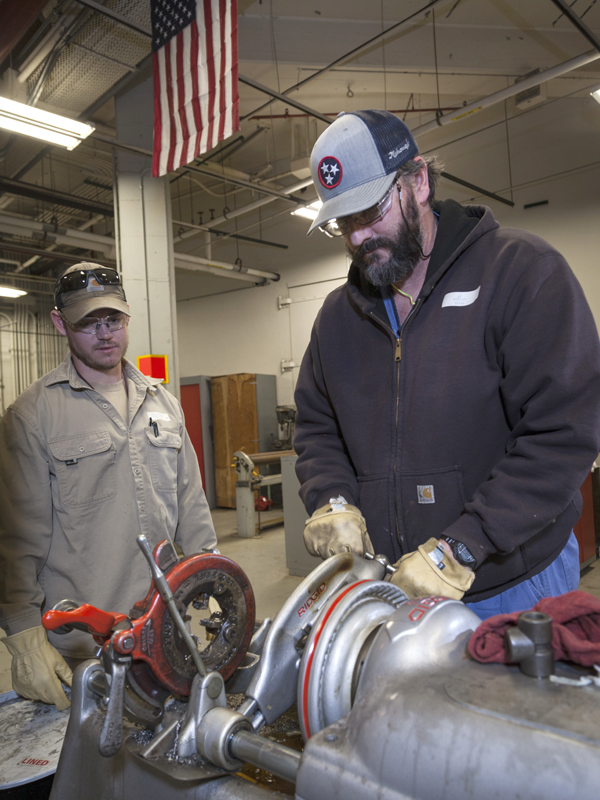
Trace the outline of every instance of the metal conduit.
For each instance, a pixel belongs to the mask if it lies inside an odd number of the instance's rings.
[[[48,235],[48,241],[69,246],[103,251],[107,259],[114,259],[115,249],[115,238],[74,229],[58,228],[59,233],[53,234],[53,226],[35,221],[0,214],[0,232],[16,233],[23,236],[35,232]],[[269,280],[277,281],[281,278],[278,273],[217,261],[182,253],[174,252],[175,266],[184,269],[209,272],[223,277],[243,280],[253,283]],[[13,245],[12,249],[18,252],[35,253],[34,249]],[[60,258],[61,254],[56,251],[47,251],[47,258]],[[81,260],[81,257],[62,253],[66,260],[75,261]],[[41,257],[46,252],[37,251]]]
[[[0,314],[0,414],[34,381],[59,365],[63,359],[67,349],[66,340],[51,326],[49,314],[51,304],[42,301],[35,304],[7,303]]]
[[[600,58],[600,52],[592,50],[523,80],[513,85],[472,103],[465,105],[456,112],[442,115],[431,121],[411,130],[413,136],[417,137],[436,129],[441,126],[458,121],[483,109],[515,95],[529,88],[533,87],[590,63]]]
[[[216,218],[206,223],[204,227],[211,228],[257,209],[278,199],[277,197],[272,197],[268,196],[228,212],[227,214]],[[307,178],[281,191],[287,194],[292,194],[312,184],[313,182],[312,178]],[[199,231],[189,230],[174,238],[174,243],[198,235]]]

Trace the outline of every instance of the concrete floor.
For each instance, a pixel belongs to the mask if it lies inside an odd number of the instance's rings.
[[[242,539],[237,536],[236,514],[235,510],[217,509],[212,512],[218,540],[218,547],[221,553],[239,564],[246,573],[254,590],[257,610],[257,619],[272,618],[302,579],[288,574],[286,567],[284,531],[283,526],[268,528],[252,539]],[[581,578],[580,589],[600,598],[600,559],[584,570]],[[11,659],[5,647],[0,645],[0,693],[11,690],[10,665]],[[263,521],[267,521],[270,516],[280,515],[281,512],[274,511],[263,515]]]

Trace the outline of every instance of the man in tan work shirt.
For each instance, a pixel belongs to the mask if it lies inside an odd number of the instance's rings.
[[[70,352],[60,366],[31,385],[6,411],[0,422],[0,624],[7,634],[3,640],[12,656],[12,688],[22,696],[66,707],[69,703],[60,682],[70,684],[71,672],[63,658],[90,658],[95,647],[91,636],[76,630],[67,636],[47,635],[41,624],[41,615],[64,598],[125,614],[147,592],[150,577],[147,564],[135,541],[143,532],[153,546],[165,538],[176,541],[187,555],[216,545],[216,537],[202,485],[197,459],[186,431],[180,403],[155,380],[146,377],[124,358],[128,343],[129,308],[117,271],[86,262],[72,266],[56,281],[54,295],[56,307],[51,313],[54,326],[67,338]]]

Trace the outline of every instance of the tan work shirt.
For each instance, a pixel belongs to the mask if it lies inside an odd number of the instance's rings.
[[[128,362],[123,362],[129,389],[128,425],[108,400],[78,375],[69,355],[61,365],[33,384],[8,408],[0,421],[0,624],[9,635],[40,624],[41,614],[60,600],[69,599],[128,614],[134,602],[145,597],[150,584],[150,570],[136,542],[136,536],[145,533],[152,547],[165,538],[176,540],[186,555],[216,545],[216,536],[202,486],[197,458],[186,431],[181,406],[157,381],[146,377]],[[50,634],[51,643],[64,654],[76,657],[90,656],[95,646],[90,635],[77,631],[61,636]]]

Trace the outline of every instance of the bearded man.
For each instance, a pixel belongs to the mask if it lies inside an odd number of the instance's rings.
[[[488,208],[433,200],[441,167],[436,157],[421,158],[408,128],[390,112],[370,110],[341,114],[316,142],[311,157],[313,180],[323,204],[310,229],[343,238],[352,261],[347,283],[328,295],[314,325],[296,386],[297,419],[295,445],[302,498],[310,516],[303,534],[308,551],[324,558],[342,551],[384,553],[398,569],[391,579],[412,597],[438,594],[464,600],[481,617],[530,608],[541,598],[577,589],[579,575],[578,545],[572,530],[581,513],[580,487],[600,449],[600,348],[595,323],[581,288],[563,257],[543,239],[521,230],[501,229]]]

